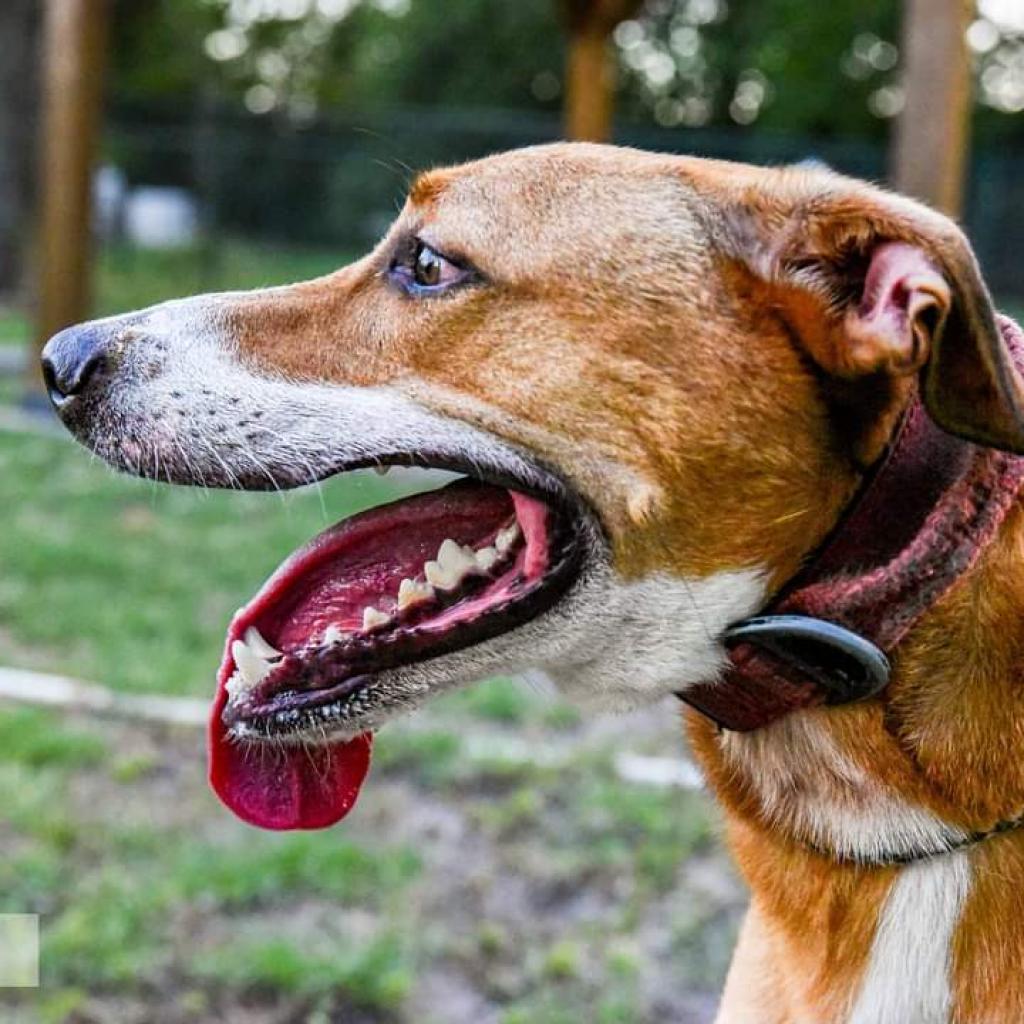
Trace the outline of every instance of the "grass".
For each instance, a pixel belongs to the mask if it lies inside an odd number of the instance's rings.
[[[0,346],[7,345],[19,345],[24,343],[28,340],[29,332],[29,325],[26,317],[22,313],[0,307]]]
[[[189,947],[192,933],[180,934],[187,922],[245,919],[262,910],[287,915],[289,907],[317,901],[333,908],[340,922],[348,906],[369,909],[398,924],[405,920],[400,900],[422,870],[418,855],[405,845],[366,844],[326,833],[277,836],[236,829],[215,840],[196,839],[167,820],[121,821],[116,806],[132,785],[118,781],[115,752],[94,732],[60,723],[51,715],[31,710],[0,711],[0,788],[6,794],[0,838],[0,911],[37,912],[44,917],[44,986],[49,992],[79,989],[91,990],[156,985],[173,968],[198,985],[212,980],[248,986],[268,985],[306,993],[340,987],[354,1003],[391,1005],[407,987],[410,965],[398,936],[385,930],[368,942],[331,943],[338,956],[307,958],[300,941],[277,937],[241,941],[209,940],[201,955]],[[90,772],[101,777],[107,793],[103,806],[86,809],[74,789]]]
[[[409,966],[399,937],[386,935],[361,946],[346,949],[337,943],[333,943],[329,955],[312,947],[303,947],[278,939],[248,940],[233,948],[225,947],[206,954],[196,964],[196,975],[221,983],[233,984],[245,988],[258,988],[320,996],[339,990],[345,991],[356,1005],[386,1010],[396,1008],[407,994],[411,984]]]
[[[98,1000],[153,999],[194,1007],[188,1020],[216,1019],[214,1008],[230,998],[243,1007],[266,1001],[317,1011],[327,1018],[373,1022],[412,1021],[404,1009],[423,969],[467,970],[500,1007],[504,1021],[550,1022],[584,1019],[621,1024],[657,1019],[639,1015],[641,972],[649,968],[635,938],[656,919],[657,947],[680,959],[671,971],[699,988],[722,973],[733,925],[723,931],[721,906],[706,897],[680,895],[680,865],[708,850],[710,834],[705,806],[695,794],[651,791],[617,781],[608,754],[581,756],[556,772],[527,763],[505,784],[455,764],[453,734],[429,730],[380,768],[373,798],[385,815],[319,834],[274,835],[246,829],[213,807],[181,739],[159,756],[130,747],[138,738],[129,728],[112,734],[99,723],[62,721],[48,712],[0,709],[0,789],[6,796],[0,827],[0,910],[39,913],[43,921],[43,996],[0,993],[0,1012],[32,1004],[35,1022],[114,1018],[83,1013]],[[446,847],[436,836],[425,846],[393,833],[410,806],[394,796],[412,787],[414,806],[432,806],[442,822],[458,808],[467,816],[462,837]],[[507,906],[486,901],[475,911],[475,895],[515,879]],[[444,780],[430,778],[429,767],[440,759],[450,766]],[[456,721],[472,721],[464,704],[455,708]],[[588,894],[609,893],[599,912]],[[591,904],[582,916],[571,908],[581,899]],[[126,757],[142,774],[122,773]],[[535,909],[519,906],[525,891]],[[396,746],[390,734],[380,749]]]
[[[341,839],[326,845],[320,836],[299,834],[283,845],[272,837],[258,835],[242,849],[226,850],[214,844],[192,844],[177,862],[171,876],[177,888],[190,899],[216,900],[225,907],[253,906],[305,894],[345,902],[372,903],[380,893],[396,890],[418,874],[422,863],[412,850],[400,850],[387,858]]]

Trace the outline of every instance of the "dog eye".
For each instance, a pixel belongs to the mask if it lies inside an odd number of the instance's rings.
[[[475,275],[471,269],[457,264],[418,239],[414,239],[404,255],[400,255],[392,262],[389,273],[392,279],[410,294],[438,292],[470,280]]]
[[[465,277],[465,272],[423,242],[418,242],[416,246],[413,270],[413,278],[416,284],[422,287],[433,288],[456,283]]]
[[[441,256],[424,244],[420,243],[416,252],[414,268],[414,279],[417,284],[426,287],[434,287],[442,283],[446,265],[452,269],[457,269],[448,264]]]

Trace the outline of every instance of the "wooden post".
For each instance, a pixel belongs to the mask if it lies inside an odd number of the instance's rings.
[[[611,137],[612,104],[611,70],[607,38],[603,33],[586,30],[571,32],[567,53],[566,78],[565,132],[568,139],[602,142]]]
[[[44,99],[38,261],[38,306],[34,337],[38,349],[58,330],[88,317],[90,311],[91,179],[99,132],[109,14],[109,0],[47,0],[44,25],[43,76]],[[28,369],[31,387],[40,387],[34,360]]]
[[[566,137],[570,139],[600,142],[607,141],[611,136],[614,78],[614,68],[609,46],[609,36],[618,24],[632,15],[640,6],[639,0],[562,0],[569,32],[566,66],[565,108],[564,112]]]
[[[897,122],[892,154],[892,177],[897,188],[927,202],[954,217],[961,209],[969,134],[971,103],[971,66],[965,35],[974,9],[973,0],[904,0],[902,40],[905,78],[905,104]]]

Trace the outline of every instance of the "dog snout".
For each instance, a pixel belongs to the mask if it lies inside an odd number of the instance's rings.
[[[93,323],[68,328],[53,336],[44,348],[42,356],[42,373],[51,402],[59,411],[74,399],[83,395],[101,379],[109,364],[115,333]]]

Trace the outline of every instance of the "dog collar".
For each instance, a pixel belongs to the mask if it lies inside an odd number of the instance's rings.
[[[687,689],[678,696],[725,729],[743,732],[759,729],[799,709],[821,705],[837,705],[872,696],[886,686],[899,644],[920,617],[972,567],[995,534],[1024,484],[1024,458],[956,438],[936,426],[915,394],[886,455],[869,476],[835,528],[805,566],[755,618],[733,624],[723,636],[730,660],[722,679]],[[1024,335],[1013,321],[999,316],[1001,334],[1019,365],[1024,353]]]

